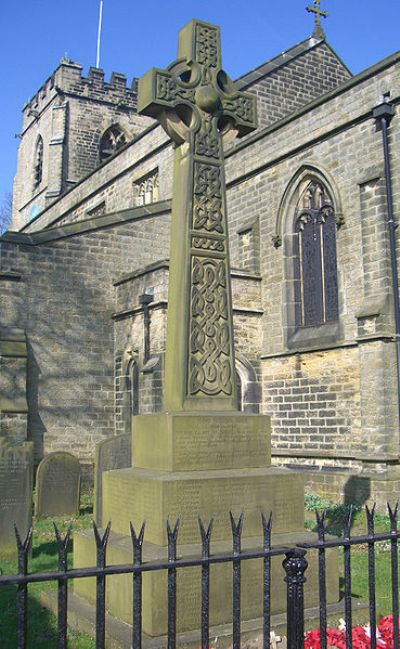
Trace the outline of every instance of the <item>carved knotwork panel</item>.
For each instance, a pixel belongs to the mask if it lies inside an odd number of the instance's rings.
[[[201,156],[219,159],[221,153],[220,146],[220,139],[213,124],[213,116],[205,114],[202,119],[200,130],[196,133],[195,140],[195,154]]]
[[[219,34],[218,29],[203,24],[197,24],[195,37],[196,41],[195,47],[196,53],[196,60],[202,68],[202,83],[208,83],[212,78],[213,73],[212,68],[215,75],[215,70],[221,66],[219,42]]]
[[[193,219],[193,229],[211,232],[224,233],[223,212],[223,204],[220,167],[194,162],[194,196]]]
[[[185,100],[191,103],[194,103],[194,88],[186,88],[181,85],[174,76],[167,72],[164,73],[157,71],[156,84],[156,95],[155,99],[158,101],[167,102],[173,105],[177,98]]]
[[[224,240],[207,237],[192,236],[192,246],[194,249],[203,250],[214,251],[222,253],[226,252],[225,251],[225,244]]]
[[[256,121],[256,105],[253,97],[247,97],[240,94],[236,97],[223,100],[223,106],[224,110],[234,115],[237,120],[247,124],[253,128]]]
[[[190,311],[189,374],[189,392],[191,396],[201,393],[210,396],[220,394],[231,395],[233,390],[232,381],[232,361],[230,353],[230,330],[227,289],[226,266],[226,261],[192,256],[192,285]]]

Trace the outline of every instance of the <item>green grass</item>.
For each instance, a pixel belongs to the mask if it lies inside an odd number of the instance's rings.
[[[306,520],[306,528],[313,531],[317,530],[315,515],[315,510],[327,510],[326,529],[327,533],[339,537],[343,535],[343,530],[350,512],[350,505],[344,504],[334,504],[312,493],[307,493],[305,498]],[[375,544],[376,599],[378,617],[392,613],[391,602],[391,570],[390,541],[383,541]],[[366,545],[352,546],[351,555],[351,565],[352,593],[354,597],[358,597],[367,601],[369,597],[368,584],[368,557]],[[367,533],[367,528],[365,508],[354,507],[351,528],[351,536],[360,536]],[[375,513],[375,532],[386,532],[390,530],[390,521],[388,516],[380,513]],[[343,550],[340,549],[339,561],[340,575],[340,588],[343,593],[344,586]]]
[[[53,519],[61,534],[66,535],[69,526],[72,532],[90,527],[92,518],[93,498],[91,494],[82,494],[80,514],[79,518],[70,519],[62,517],[55,517],[51,520],[33,520],[33,526],[34,530],[31,556],[29,562],[29,572],[39,572],[57,569],[57,546],[55,538]],[[29,585],[28,608],[28,646],[37,649],[55,649],[57,636],[57,626],[56,617],[40,604],[40,592],[58,588],[56,582],[47,582]],[[0,636],[2,649],[15,649],[16,643],[16,599],[17,587],[13,586],[0,587]],[[69,649],[95,649],[95,642],[89,637],[69,630],[68,638],[69,642]],[[17,560],[0,560],[0,569],[4,575],[17,574]],[[70,540],[68,548],[68,566],[72,568],[72,543]]]
[[[52,649],[56,646],[57,630],[55,616],[40,604],[40,592],[57,588],[56,582],[33,584],[29,586],[28,635],[30,649]],[[29,564],[29,573],[57,569],[57,545],[55,539],[53,523],[49,520],[35,520],[32,552]],[[327,533],[340,536],[349,513],[349,505],[335,505],[313,494],[307,494],[305,503],[306,511],[306,528],[315,531],[316,527],[314,510],[327,509]],[[376,543],[376,591],[378,616],[391,613],[391,583],[389,542]],[[16,587],[0,587],[0,642],[2,649],[14,649],[16,645]],[[352,592],[354,596],[368,600],[368,559],[366,546],[353,546],[351,554],[352,576]],[[83,494],[81,500],[81,511],[78,519],[55,518],[54,521],[62,534],[66,534],[69,527],[74,531],[90,528],[92,518],[92,494]],[[69,630],[69,649],[94,649],[96,643],[89,637]],[[366,533],[365,511],[355,508],[351,530],[353,536]],[[389,518],[381,514],[375,514],[375,531],[380,532],[389,530]],[[0,561],[0,568],[4,574],[17,574],[17,561]],[[340,585],[342,591],[344,586],[343,571],[343,556],[340,550]],[[72,542],[68,548],[68,566],[72,567]]]

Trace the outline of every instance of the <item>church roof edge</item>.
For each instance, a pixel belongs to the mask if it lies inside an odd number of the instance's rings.
[[[318,39],[313,36],[311,36],[298,43],[242,75],[235,80],[235,84],[238,89],[243,89],[281,67],[287,64],[295,58],[321,44],[325,43],[334,55],[351,75],[351,72],[325,39]]]
[[[225,153],[225,158],[232,156],[256,141],[265,137],[270,133],[278,129],[338,95],[365,81],[376,74],[397,63],[400,63],[400,49],[385,58],[346,80],[335,88],[305,104],[296,111],[265,127],[248,136]]]

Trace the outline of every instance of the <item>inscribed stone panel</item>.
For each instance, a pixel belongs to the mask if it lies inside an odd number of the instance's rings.
[[[2,556],[16,552],[16,544],[14,528],[15,523],[22,539],[25,538],[31,524],[32,505],[33,469],[33,443],[26,442],[18,447],[13,446],[0,437],[0,551]]]

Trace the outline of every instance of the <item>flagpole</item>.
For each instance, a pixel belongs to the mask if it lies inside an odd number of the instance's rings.
[[[100,0],[99,15],[98,29],[97,40],[96,64],[96,68],[100,68],[100,48],[101,36],[102,20],[103,4],[103,0]]]

